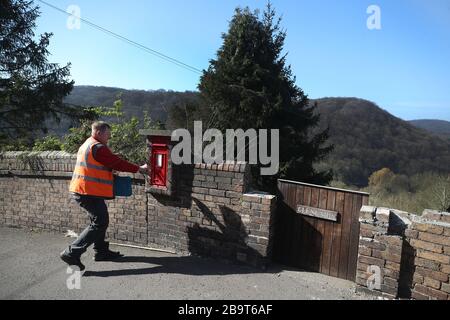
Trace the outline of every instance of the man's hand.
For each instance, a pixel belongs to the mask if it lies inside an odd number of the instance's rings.
[[[146,175],[150,174],[148,172],[148,166],[149,165],[145,164],[139,167],[139,173]]]

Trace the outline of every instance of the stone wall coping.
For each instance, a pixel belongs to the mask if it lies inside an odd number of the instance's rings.
[[[9,151],[5,152],[0,152],[0,162],[2,158],[7,159],[15,159],[21,156],[26,155],[32,157],[36,157],[44,159],[72,159],[76,160],[77,156],[78,155],[74,154],[68,153],[64,151],[45,151],[41,152],[31,151]],[[241,161],[227,161],[222,164],[208,164],[204,163],[200,164],[195,164],[194,167],[198,169],[212,170],[219,171],[241,173],[245,173],[248,167],[248,163]]]
[[[383,207],[378,207],[366,205],[361,207],[360,213],[372,215],[372,218],[363,217],[359,217],[359,221],[364,223],[387,222],[391,223],[390,220],[392,214],[396,216],[403,224],[407,225],[411,225],[411,220],[413,215],[407,212]]]
[[[442,219],[443,217],[446,221],[450,221],[450,213],[448,212],[439,211],[437,210],[425,209],[422,214],[422,217],[426,218],[426,219],[438,221]]]
[[[380,241],[376,239],[372,238],[369,238],[360,236],[360,241],[363,241],[373,243],[379,243]]]
[[[450,223],[448,223],[440,221],[432,220],[419,216],[412,216],[412,222],[423,223],[432,225],[439,226],[446,228],[450,228]]]
[[[432,214],[436,214],[441,215],[450,216],[450,212],[447,212],[435,210],[429,209],[425,209],[422,214],[423,215],[431,213]]]
[[[26,176],[49,177],[66,177],[71,178],[74,173],[71,171],[52,171],[46,170],[42,171],[38,170],[37,171],[27,170],[0,170],[0,175]],[[121,172],[115,175],[123,177],[129,177],[136,180],[144,180],[145,176],[139,173],[129,173]]]
[[[376,215],[380,215],[389,216],[391,212],[391,209],[383,207],[377,207],[376,210]]]
[[[360,212],[368,213],[373,214],[375,213],[377,208],[373,206],[371,206],[365,205],[361,207]]]
[[[268,199],[273,199],[277,197],[275,195],[271,195],[264,192],[252,191],[248,193],[244,193],[243,196],[253,197],[257,198]]]
[[[68,171],[47,171],[18,170],[0,170],[0,175],[24,176],[43,177],[67,177],[71,178],[73,173]]]
[[[9,151],[5,152],[0,152],[0,161],[2,159],[1,158],[12,159],[17,158],[23,155],[25,155],[47,159],[58,159],[62,158],[67,159],[76,159],[76,154],[72,154],[64,151],[45,151],[41,152],[35,151]]]
[[[433,225],[440,226],[447,228],[450,228],[450,223],[436,220],[427,217],[427,215],[421,216],[414,214],[409,213],[404,211],[382,207],[368,206],[362,206],[359,212],[363,213],[376,214],[376,217],[373,217],[373,219],[367,220],[367,218],[359,218],[359,222],[366,223],[370,223],[377,222],[374,220],[382,217],[385,219],[389,218],[392,213],[406,225],[410,225],[415,222],[420,223],[425,223]],[[437,211],[436,210],[426,209],[423,213],[434,214],[438,214],[444,216],[450,216],[450,213]]]
[[[247,170],[248,164],[247,162],[243,162],[238,161],[234,162],[225,162],[221,164],[209,164],[203,163],[195,164],[193,168],[200,169],[229,172],[243,173]]]

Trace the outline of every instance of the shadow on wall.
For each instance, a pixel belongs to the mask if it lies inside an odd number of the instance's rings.
[[[221,259],[235,260],[254,266],[259,266],[265,269],[268,263],[268,259],[256,250],[248,245],[248,234],[239,214],[230,208],[222,205],[218,206],[223,220],[223,224],[210,209],[198,199],[193,198],[194,203],[200,208],[201,212],[206,220],[210,221],[212,226],[215,225],[220,231],[202,227],[197,223],[192,227],[188,227],[187,230],[189,245],[189,251],[195,254]]]
[[[415,261],[416,251],[407,241],[403,241],[401,263],[400,262],[401,267],[399,279],[399,287],[398,294],[400,298],[404,298],[411,299],[412,297],[413,280],[415,271]]]
[[[214,213],[204,204],[199,199],[192,199],[201,210],[204,216],[218,227],[220,231],[211,230],[196,224],[192,227],[187,228],[189,243],[189,251],[200,256],[213,257],[215,260],[191,256],[151,257],[146,256],[136,257],[131,256],[120,258],[114,262],[121,263],[142,263],[154,265],[146,268],[99,271],[86,271],[83,277],[100,277],[123,276],[163,273],[183,274],[199,276],[206,275],[219,275],[257,273],[276,273],[285,270],[276,265],[272,265],[268,268],[251,268],[248,264],[256,265],[268,261],[258,252],[247,244],[248,235],[240,216],[228,207],[219,206],[224,222],[220,222]],[[243,265],[237,265],[235,261],[240,258],[247,263]]]
[[[400,236],[404,239],[402,242],[402,254],[401,258],[400,267],[398,295],[401,298],[411,299],[412,297],[413,280],[415,271],[415,263],[416,249],[411,246],[409,242],[405,240],[405,233],[408,227],[401,217],[408,218],[408,216],[403,215],[400,213],[395,214],[390,214],[389,219],[388,235],[396,235]]]
[[[172,212],[165,213],[171,218],[176,219],[182,209],[192,210],[194,214],[200,221],[186,226],[182,232],[186,232],[187,249],[190,253],[202,256],[244,263],[250,265],[265,268],[268,262],[267,258],[249,245],[249,239],[247,231],[239,213],[225,205],[218,205],[217,208],[212,209],[200,200],[191,195],[201,189],[210,189],[209,182],[214,186],[215,182],[201,181],[195,180],[194,176],[201,173],[195,171],[194,166],[190,165],[174,166],[175,181],[177,181],[176,190],[176,196],[168,197],[161,195],[152,195],[159,205],[165,208],[178,208]],[[201,225],[201,221],[206,221],[206,225]],[[148,228],[152,228],[151,223]]]

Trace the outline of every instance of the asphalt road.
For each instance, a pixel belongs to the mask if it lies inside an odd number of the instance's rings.
[[[79,279],[75,270],[70,270],[59,258],[59,253],[73,240],[62,235],[22,229],[0,227],[0,299],[140,299],[173,300],[209,299],[216,300],[230,299],[235,300],[329,300],[370,299],[370,297],[355,293],[355,283],[318,274],[293,270],[274,264],[266,271],[244,266],[223,263],[215,260],[132,248],[114,247],[113,250],[119,250],[127,256],[116,262],[96,262],[92,260],[93,252],[91,248],[81,258],[87,269]]]

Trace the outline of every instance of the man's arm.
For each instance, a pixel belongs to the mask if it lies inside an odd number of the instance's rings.
[[[144,173],[143,170],[140,170],[141,167],[135,164],[129,162],[112,153],[109,148],[108,148],[103,145],[99,144],[93,147],[93,156],[95,160],[99,162],[105,166],[109,168],[117,171],[134,173],[138,172]]]

